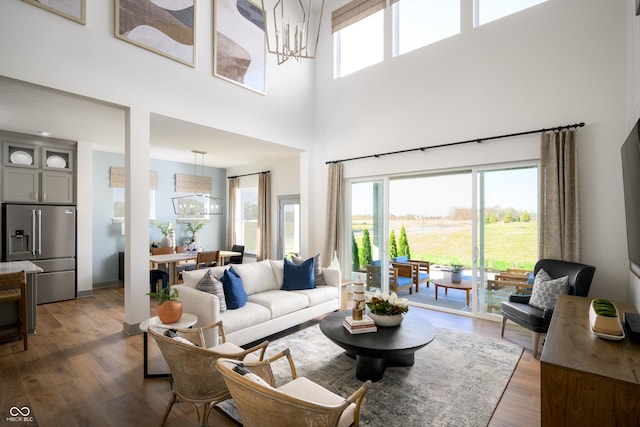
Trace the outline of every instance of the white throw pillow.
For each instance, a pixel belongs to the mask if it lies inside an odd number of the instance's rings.
[[[544,269],[540,269],[535,278],[529,305],[544,310],[544,309],[553,310],[560,294],[568,294],[569,289],[568,276],[552,279]]]

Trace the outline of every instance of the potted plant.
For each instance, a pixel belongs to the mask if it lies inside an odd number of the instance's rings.
[[[178,322],[182,316],[183,310],[182,303],[178,300],[179,294],[178,289],[166,287],[159,292],[149,292],[147,295],[158,299],[158,316],[161,322],[167,324]]]
[[[192,235],[192,242],[196,243],[197,242],[196,237],[196,233],[202,229],[204,227],[205,223],[201,221],[197,221],[193,222],[190,222],[186,224],[187,229]]]
[[[460,264],[453,264],[451,268],[451,283],[458,284],[462,282],[462,273],[464,269],[464,266]]]
[[[370,310],[369,315],[377,326],[387,327],[390,326],[397,326],[402,322],[404,313],[408,312],[408,301],[404,298],[398,298],[397,294],[393,292],[390,294],[382,294],[378,288],[374,295],[369,297],[367,303],[366,303]]]
[[[170,247],[171,245],[171,240],[168,236],[173,230],[174,224],[171,222],[166,223],[168,224],[164,224],[159,222],[155,222],[155,224],[158,229],[163,235],[163,237],[160,243],[160,247]]]

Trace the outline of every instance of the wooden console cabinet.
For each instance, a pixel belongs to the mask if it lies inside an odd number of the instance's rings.
[[[628,336],[622,341],[605,340],[592,333],[590,328],[588,311],[591,298],[587,298],[563,295],[558,300],[541,357],[541,414],[542,426],[640,426],[640,344],[632,343]],[[637,312],[631,304],[614,301],[622,319],[623,312]]]

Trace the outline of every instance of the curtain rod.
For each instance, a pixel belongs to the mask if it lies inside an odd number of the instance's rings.
[[[227,177],[227,179],[231,179],[236,178],[247,176],[270,173],[270,171],[263,171],[259,172],[251,173],[239,175]]]
[[[431,149],[473,143],[480,143],[491,140],[506,138],[550,131],[558,131],[572,128],[576,128],[585,126],[584,121],[579,123],[542,129],[521,132],[481,138],[472,139],[454,142],[422,147],[375,154],[330,161],[326,161],[325,164],[329,164],[371,158],[378,158],[384,156],[399,154],[418,151],[425,151]]]

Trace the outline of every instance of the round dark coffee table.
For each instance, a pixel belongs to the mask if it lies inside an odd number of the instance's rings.
[[[435,337],[435,327],[426,320],[408,312],[401,325],[394,327],[378,327],[377,332],[358,334],[351,334],[344,328],[343,323],[345,317],[351,315],[351,310],[332,313],[321,320],[320,325],[321,332],[333,342],[346,350],[346,354],[356,360],[356,377],[362,381],[370,380],[374,382],[381,380],[387,366],[412,366],[414,362],[414,352],[432,342]]]

